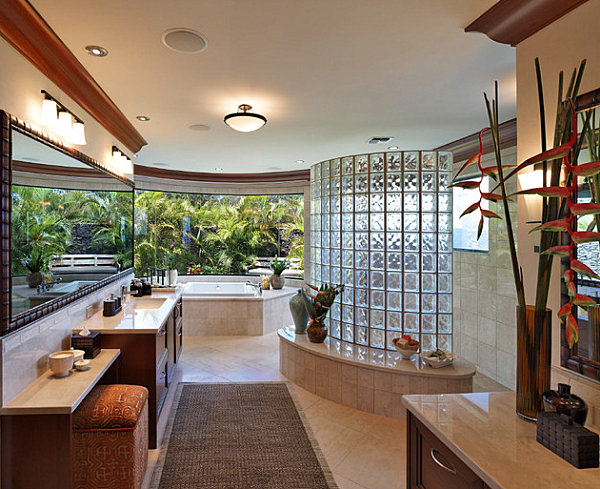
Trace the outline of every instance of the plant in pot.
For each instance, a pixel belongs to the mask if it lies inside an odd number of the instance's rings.
[[[285,260],[280,260],[276,256],[271,266],[273,272],[270,279],[270,282],[273,289],[282,289],[285,283],[285,278],[280,274],[289,267],[289,262]]]
[[[34,288],[41,284],[41,282],[48,279],[49,261],[49,257],[46,256],[42,247],[34,247],[29,255],[21,259],[21,264],[30,272],[27,278],[27,280],[29,287]]]
[[[324,323],[325,318],[333,303],[338,294],[342,293],[344,289],[344,285],[334,285],[322,284],[320,288],[308,284],[309,289],[310,288],[317,293],[313,296],[305,293],[302,296],[305,302],[305,306],[310,318],[310,321],[306,332],[310,341],[314,343],[322,343],[325,339],[328,333],[327,328]]]
[[[499,135],[497,82],[495,88],[495,98],[490,102],[484,93],[490,127],[482,130],[479,135],[480,150],[463,165],[456,175],[453,185],[467,189],[478,189],[480,198],[463,212],[462,216],[477,211],[481,214],[478,230],[478,239],[482,232],[484,219],[501,219],[498,214],[481,206],[484,200],[501,203],[503,208],[514,281],[517,295],[517,414],[524,419],[535,420],[537,413],[543,410],[542,394],[550,389],[551,331],[551,312],[547,306],[553,256],[558,255],[568,259],[569,266],[564,275],[570,301],[558,311],[559,319],[567,321],[567,339],[571,347],[577,340],[577,324],[571,309],[577,306],[586,307],[594,302],[588,297],[576,293],[574,282],[576,274],[600,278],[588,267],[574,258],[576,244],[600,240],[600,232],[573,230],[574,215],[600,214],[600,204],[578,204],[571,201],[576,188],[577,177],[595,175],[600,172],[600,161],[575,166],[582,142],[577,137],[577,120],[572,101],[576,97],[586,61],[573,73],[570,84],[563,99],[563,73],[559,75],[558,103],[553,149],[547,149],[545,110],[540,65],[536,58],[542,151],[515,167],[502,164]],[[522,269],[519,264],[509,208],[510,197],[506,191],[505,182],[520,171],[534,165],[542,166],[542,187],[523,190],[516,193],[538,195],[542,200],[542,223],[531,231],[541,231],[535,305],[526,304]],[[491,133],[496,162],[495,166],[483,167],[480,160],[483,152],[482,134],[489,129]],[[478,180],[456,181],[463,171],[473,163],[477,164],[480,176]],[[481,188],[484,176],[490,176],[499,182],[491,192],[485,192]],[[561,234],[566,235],[566,242],[558,242]],[[503,171],[514,168],[505,176]],[[565,183],[561,185],[561,175]]]

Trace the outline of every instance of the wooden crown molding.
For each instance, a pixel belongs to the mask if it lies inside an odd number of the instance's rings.
[[[468,159],[479,151],[479,133],[477,132],[433,149],[436,151],[448,151],[453,153],[453,161],[458,162]],[[516,146],[517,142],[517,123],[516,118],[504,122],[499,125],[500,148],[503,149]],[[483,135],[482,139],[483,145],[483,154],[489,153],[494,151],[493,144],[490,131],[486,131]]]
[[[310,182],[310,169],[300,170],[276,172],[252,173],[223,173],[193,172],[174,170],[160,169],[137,164],[133,167],[135,176],[142,176],[167,179],[201,182],[220,183],[245,183],[258,184],[262,183],[301,182]]]
[[[71,167],[56,165],[47,165],[16,160],[12,160],[12,172],[17,171],[27,173],[75,177],[94,178],[102,178],[112,180],[113,177],[103,172],[90,168]]]
[[[94,118],[111,134],[135,154],[147,143],[131,123],[40,15],[27,0],[1,0],[0,5],[0,35],[35,66],[40,71]]]
[[[500,0],[482,15],[465,28],[465,32],[479,32],[485,34],[491,39],[500,43],[515,46],[540,30],[549,25],[588,0]]]

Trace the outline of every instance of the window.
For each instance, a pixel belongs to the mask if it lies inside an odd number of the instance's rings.
[[[453,222],[454,244],[453,249],[457,251],[489,252],[489,219],[485,219],[482,233],[478,241],[477,236],[478,225],[481,216],[478,210],[460,218],[463,211],[476,201],[479,196],[477,189],[465,189],[458,187],[453,187]],[[484,177],[481,188],[483,192],[489,192],[489,177]],[[478,176],[466,177],[465,180],[478,179]],[[483,208],[488,209],[488,203],[484,199]]]

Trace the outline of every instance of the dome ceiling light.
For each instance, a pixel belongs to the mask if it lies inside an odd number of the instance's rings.
[[[238,112],[229,114],[224,117],[224,122],[233,129],[240,132],[250,132],[258,130],[266,124],[267,120],[263,115],[249,112],[253,107],[245,103],[238,106]]]

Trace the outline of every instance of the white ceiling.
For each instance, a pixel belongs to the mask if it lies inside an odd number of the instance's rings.
[[[487,120],[481,91],[491,91],[495,78],[500,81],[500,119],[505,120],[516,117],[515,49],[492,42],[484,35],[463,33],[463,29],[497,0],[103,0],[31,0],[33,4],[149,143],[135,159],[140,164],[168,163],[168,168],[196,171],[255,172],[301,169],[333,156],[385,150],[392,143],[403,149],[429,149],[477,131]],[[173,52],[161,44],[161,33],[176,26],[194,29],[206,35],[209,45],[204,52],[192,55]],[[240,103],[248,103],[269,119],[267,125],[257,132],[245,134],[233,131],[222,122],[225,114],[236,111]],[[83,50],[89,44],[101,45],[110,51],[106,58],[93,58]],[[395,136],[391,143],[378,146],[365,144],[371,136]],[[191,124],[207,124],[213,129],[203,132],[188,129]],[[142,113],[153,120],[143,123],[134,118]]]

